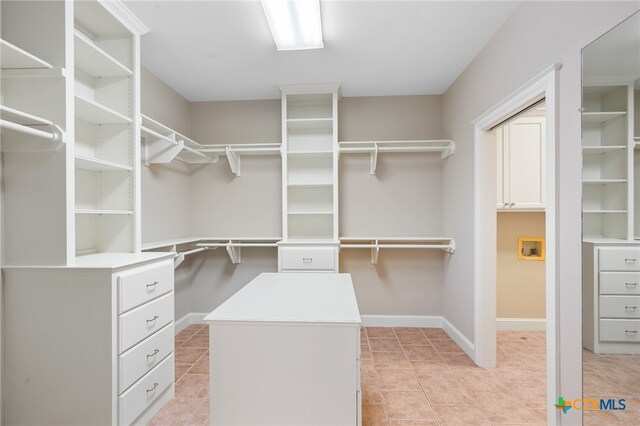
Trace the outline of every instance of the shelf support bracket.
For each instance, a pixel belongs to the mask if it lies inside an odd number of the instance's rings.
[[[376,265],[378,261],[380,249],[379,242],[378,240],[375,240],[374,245],[375,243],[375,246],[371,248],[371,263],[372,265]]]
[[[454,154],[455,150],[455,142],[453,141],[451,141],[446,145],[446,149],[442,151],[441,155],[441,159],[444,159]]]
[[[226,245],[226,248],[231,261],[234,264],[239,264],[241,261],[241,247],[234,246],[232,245],[232,241],[228,241]]]
[[[237,177],[241,176],[241,165],[240,156],[235,152],[234,152],[230,146],[226,146],[225,151],[231,170]]]
[[[370,155],[370,172],[371,176],[376,174],[378,155],[378,151],[379,152],[377,142],[376,144],[375,142]]]
[[[451,239],[448,243],[448,245],[444,247],[443,248],[442,250],[447,253],[452,254],[454,254],[456,246],[455,245],[455,240]]]
[[[174,269],[177,269],[181,263],[185,260],[185,255],[182,253],[177,253],[174,259]]]

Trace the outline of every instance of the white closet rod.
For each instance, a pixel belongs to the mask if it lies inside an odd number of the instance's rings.
[[[340,247],[343,248],[376,248],[407,249],[437,249],[450,248],[453,246],[449,244],[436,245],[430,244],[365,244],[341,244]]]
[[[193,254],[208,250],[208,247],[200,247],[198,248],[197,248],[181,252],[177,253],[176,253],[175,257],[177,257],[181,255],[183,256],[187,256]]]
[[[378,146],[377,149],[374,147],[341,147],[339,152],[348,153],[369,153],[374,151],[385,152],[440,152],[449,148],[444,146],[440,147],[390,147]]]
[[[226,243],[199,243],[197,247],[205,247],[210,248],[225,247],[229,246],[234,247],[277,247],[276,243],[243,243],[239,242],[237,243],[231,242]]]
[[[203,153],[202,150],[197,150],[184,145],[183,148],[183,150],[185,150],[202,157],[205,158],[210,158],[210,157]]]
[[[59,135],[55,133],[49,132],[44,131],[27,126],[19,124],[4,120],[0,120],[0,128],[4,128],[25,134],[38,137],[52,141],[56,141],[59,139]]]

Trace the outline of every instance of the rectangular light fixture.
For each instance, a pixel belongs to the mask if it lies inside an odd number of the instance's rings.
[[[323,48],[323,43],[319,0],[261,0],[262,5],[277,48],[279,50],[298,50]]]

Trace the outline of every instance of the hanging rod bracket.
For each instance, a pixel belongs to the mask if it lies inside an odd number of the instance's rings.
[[[230,146],[226,146],[225,151],[231,170],[237,177],[241,176],[241,158]]]
[[[450,254],[454,254],[455,252],[456,247],[454,238],[453,240],[452,238],[448,243],[448,245],[442,249],[445,252]]]
[[[228,241],[226,245],[226,249],[232,263],[235,264],[239,264],[241,261],[241,247],[234,245],[232,241]]]
[[[372,265],[376,265],[378,261],[380,249],[379,242],[378,240],[375,240],[374,245],[371,249],[371,263]]]
[[[443,159],[448,158],[448,157],[453,155],[455,151],[455,142],[452,140],[447,143],[446,148],[446,149],[441,152],[441,159]]]
[[[370,154],[370,173],[371,175],[375,175],[376,173],[378,157],[378,151],[379,153],[378,144],[374,142],[374,145]]]

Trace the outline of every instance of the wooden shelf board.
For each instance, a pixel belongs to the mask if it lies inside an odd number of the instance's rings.
[[[582,112],[582,123],[603,123],[610,120],[622,117],[626,115],[626,111],[614,111],[610,112]]]
[[[121,210],[99,209],[76,209],[75,212],[76,214],[99,215],[132,215],[134,211],[130,210]]]
[[[287,186],[290,187],[331,187],[334,185],[333,184],[329,182],[330,183],[288,183]]]
[[[583,146],[582,150],[584,154],[602,154],[615,151],[622,150],[626,149],[626,146],[622,145],[618,145],[614,146]]]
[[[76,155],[75,160],[76,167],[83,170],[94,171],[132,171],[133,167],[117,163],[99,159]]]
[[[24,50],[4,40],[0,39],[0,63],[2,69],[49,69],[53,68],[51,64]]]
[[[625,179],[586,179],[581,182],[585,185],[599,185],[618,184],[622,184],[627,182],[627,180]]]
[[[586,209],[588,210],[583,210],[583,213],[588,214],[607,214],[611,213],[616,214],[622,214],[627,213],[627,210],[609,210],[605,209],[601,210],[600,209],[596,210]]]
[[[132,119],[110,108],[100,104],[92,100],[76,95],[75,99],[76,117],[87,122],[95,124],[132,124]]]
[[[287,127],[290,129],[331,129],[333,125],[333,118],[312,118],[306,119],[287,119]]]
[[[132,75],[132,71],[95,44],[90,38],[77,29],[75,29],[74,37],[75,45],[75,66],[90,75],[96,77],[128,77]]]

